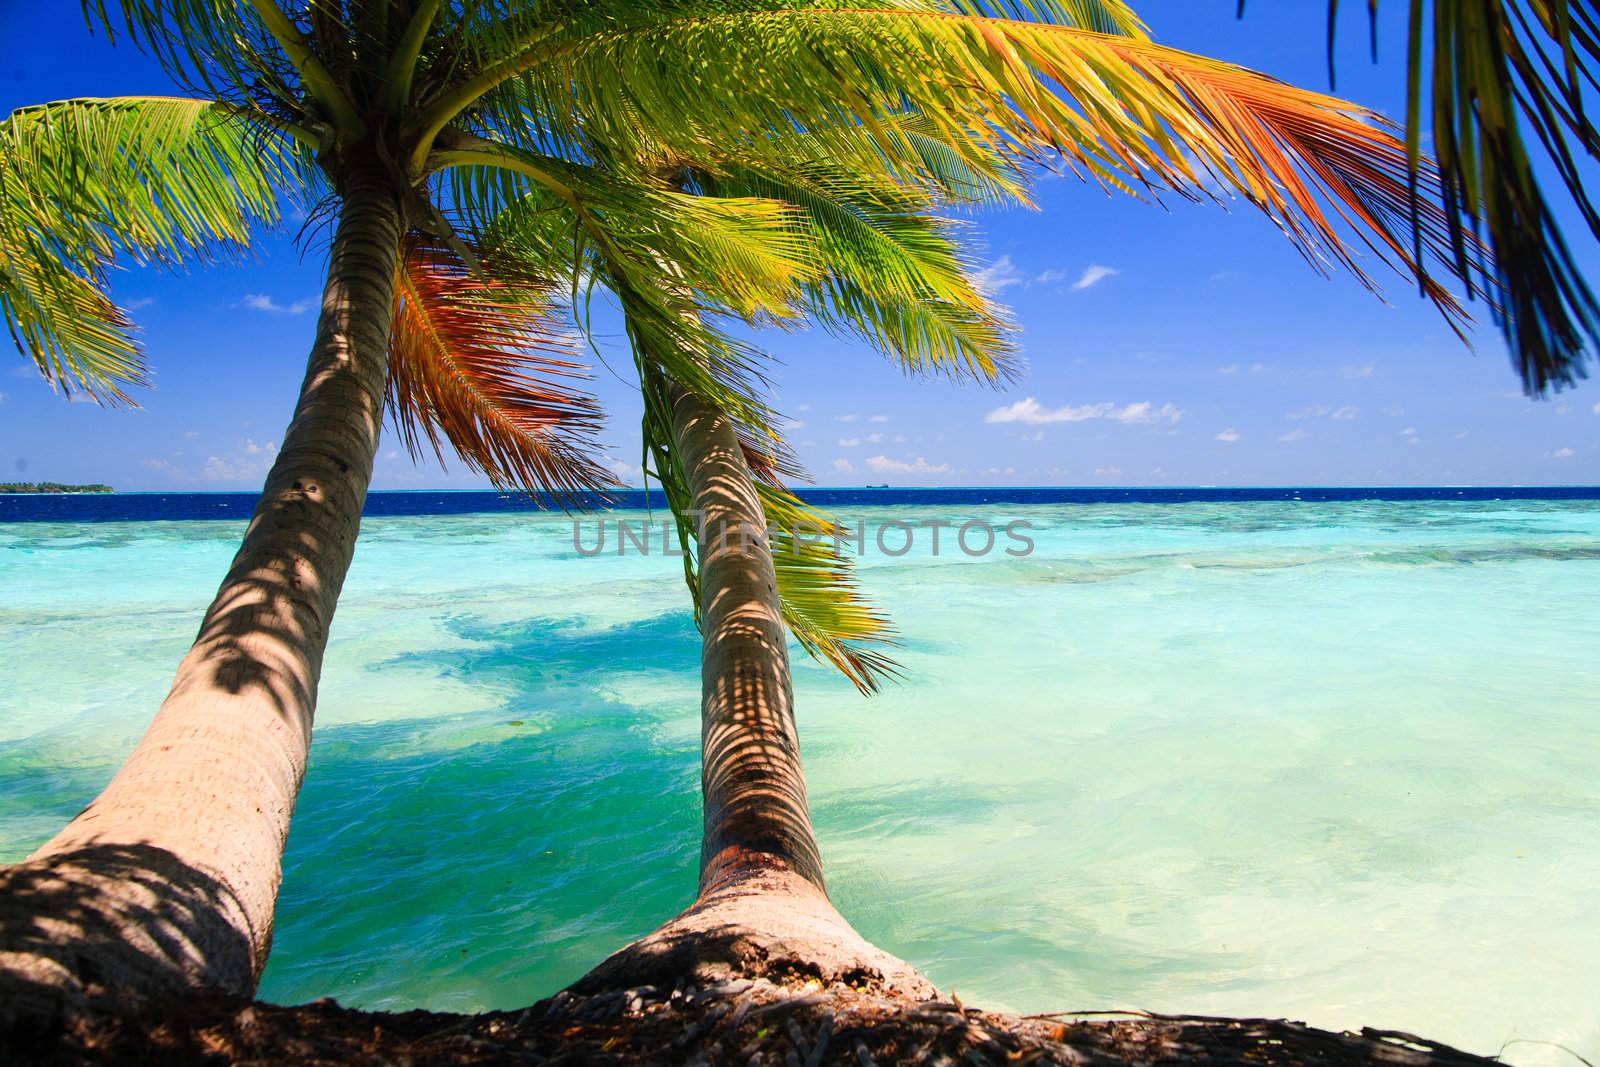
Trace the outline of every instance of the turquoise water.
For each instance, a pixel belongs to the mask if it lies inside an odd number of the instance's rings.
[[[1028,519],[1038,548],[1027,558],[871,554],[862,561],[863,582],[901,627],[907,679],[871,701],[801,656],[795,686],[816,821],[836,901],[862,932],[970,1001],[1020,1010],[1124,1008],[1298,1017],[1321,1025],[1402,1027],[1488,1054],[1512,1038],[1558,1042],[1600,1059],[1600,773],[1600,504],[1520,503],[1294,503],[846,509],[848,520]],[[285,1002],[327,995],[368,1008],[506,1009],[543,997],[690,900],[697,854],[697,643],[675,559],[576,555],[570,520],[512,515],[368,519],[333,634],[310,769],[290,843],[274,953],[261,993]],[[158,703],[242,529],[233,522],[0,525],[0,861],[20,858],[76,812],[107,779]],[[1562,1063],[1549,1045],[1511,1044],[1505,1058],[1518,1063]]]

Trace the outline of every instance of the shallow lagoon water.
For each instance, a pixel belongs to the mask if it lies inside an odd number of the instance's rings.
[[[870,701],[797,651],[796,690],[814,812],[835,901],[861,931],[970,1001],[1027,1011],[1121,1007],[1302,1018],[1321,1025],[1399,1027],[1492,1055],[1510,1038],[1557,1042],[1600,1058],[1600,774],[1600,503],[1500,502],[1207,503],[843,508],[848,522],[1027,519],[1037,548],[1027,558],[926,551],[861,559],[863,584],[900,626],[905,679]],[[367,1008],[510,1009],[548,994],[691,899],[698,846],[698,646],[676,558],[577,554],[566,518],[489,514],[368,519],[334,629],[309,774],[289,845],[274,952],[261,995],[285,1002],[327,995]],[[21,858],[91,798],[144,728],[237,542],[239,522],[0,523],[0,861]],[[1547,1045],[1511,1044],[1513,1063],[1560,1063],[1565,1055]]]

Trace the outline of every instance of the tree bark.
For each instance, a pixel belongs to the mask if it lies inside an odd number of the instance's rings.
[[[25,861],[0,873],[0,1012],[20,1018],[90,1008],[120,1008],[189,989],[252,994],[269,952],[283,846],[306,765],[320,670],[337,599],[351,561],[380,432],[394,280],[405,219],[392,179],[376,167],[346,170],[338,182],[344,203],[332,247],[316,336],[295,413],[240,548],[161,707],[142,740],[103,792],[61,832]]]
[[[703,827],[699,893],[692,907],[653,933],[619,951],[573,987],[576,992],[650,984],[670,986],[678,979],[711,982],[737,976],[800,977],[873,986],[919,998],[934,996],[936,990],[910,966],[861,939],[829,902],[809,813],[795,721],[788,649],[764,512],[730,418],[686,389],[673,391],[673,444],[686,472],[698,526],[699,597],[702,637],[702,765]]]

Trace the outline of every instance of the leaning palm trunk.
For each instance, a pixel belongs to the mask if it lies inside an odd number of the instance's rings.
[[[29,860],[0,872],[0,998],[9,1014],[37,1014],[88,1006],[121,1006],[143,997],[191,988],[250,995],[268,956],[284,843],[306,763],[321,665],[334,608],[352,556],[379,435],[394,280],[403,224],[401,209],[382,175],[357,173],[340,182],[344,205],[333,245],[317,333],[296,411],[242,544],[154,722],[105,791]]]
[[[698,523],[699,595],[702,633],[702,785],[704,814],[699,893],[693,905],[666,925],[610,957],[577,985],[580,990],[672,983],[678,979],[707,982],[739,975],[796,976],[871,984],[910,996],[931,996],[934,988],[908,965],[870,945],[853,930],[827,899],[818,849],[809,817],[794,715],[787,644],[763,510],[730,418],[691,393],[680,389],[673,392],[673,442],[685,470]]]

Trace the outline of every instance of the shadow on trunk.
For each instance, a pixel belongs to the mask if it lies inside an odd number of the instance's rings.
[[[91,1008],[168,998],[202,986],[243,995],[253,990],[252,938],[241,934],[236,924],[245,922],[243,906],[227,886],[163,849],[138,843],[88,846],[0,869],[0,1023],[29,1020],[39,1024]]]
[[[698,583],[702,648],[702,788],[704,813],[699,894],[693,906],[648,936],[621,949],[571,988],[580,995],[631,987],[715,983],[744,978],[845,985],[915,999],[935,997],[936,989],[909,965],[863,940],[828,900],[818,847],[810,820],[794,712],[788,646],[764,512],[734,426],[728,415],[686,390],[672,386],[673,445],[689,486],[698,524]]]

